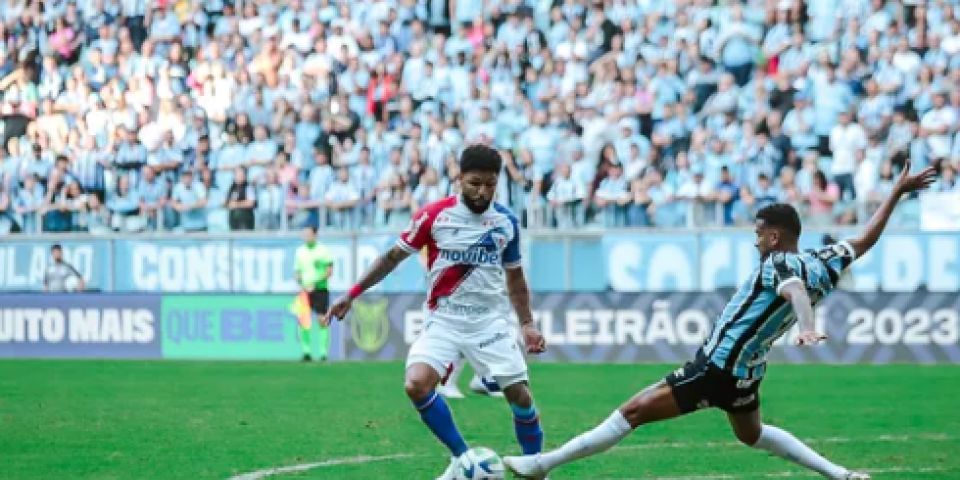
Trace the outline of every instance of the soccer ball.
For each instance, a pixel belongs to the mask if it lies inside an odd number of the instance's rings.
[[[460,464],[458,480],[497,480],[505,478],[505,469],[501,459],[493,450],[485,447],[477,447],[469,450],[461,456],[459,460]]]

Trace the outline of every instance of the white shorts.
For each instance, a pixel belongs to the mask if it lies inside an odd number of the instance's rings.
[[[480,376],[494,379],[503,389],[513,384],[528,380],[527,367],[518,337],[517,327],[507,320],[497,320],[476,333],[465,333],[453,330],[443,324],[428,319],[423,331],[410,347],[406,363],[407,368],[416,363],[423,363],[432,367],[442,378],[446,377],[453,365],[462,355]]]

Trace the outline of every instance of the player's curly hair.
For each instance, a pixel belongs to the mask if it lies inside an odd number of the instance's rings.
[[[767,227],[779,228],[790,234],[795,238],[799,238],[802,230],[801,222],[798,213],[794,207],[788,204],[782,203],[775,203],[759,210],[756,215],[757,220],[763,220]]]
[[[471,171],[475,171],[499,173],[502,167],[502,160],[498,151],[485,145],[479,144],[473,144],[464,149],[461,155],[460,162],[460,168],[461,174],[467,173]]]

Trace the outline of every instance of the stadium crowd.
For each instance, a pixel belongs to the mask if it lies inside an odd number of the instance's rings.
[[[801,208],[808,221],[821,225],[861,222],[890,189],[896,172],[909,160],[916,169],[935,163],[942,173],[936,191],[960,191],[954,174],[960,162],[960,4],[955,0],[750,0],[746,2],[702,0],[355,0],[236,0],[6,0],[0,12],[0,232],[274,230],[312,224],[325,228],[403,228],[417,207],[457,191],[457,155],[467,143],[484,142],[498,147],[506,161],[498,196],[531,227],[740,225],[765,204],[784,200]]]

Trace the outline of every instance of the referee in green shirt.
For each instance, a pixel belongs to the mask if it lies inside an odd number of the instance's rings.
[[[305,243],[296,250],[294,268],[296,279],[302,290],[308,293],[310,308],[313,313],[309,327],[300,326],[300,337],[304,361],[311,361],[310,330],[314,320],[325,314],[329,305],[328,281],[332,274],[333,268],[333,258],[328,249],[316,242],[316,229],[312,227],[306,227],[303,233]],[[319,356],[321,361],[326,361],[329,339],[329,328],[319,325],[319,340],[320,346]]]

